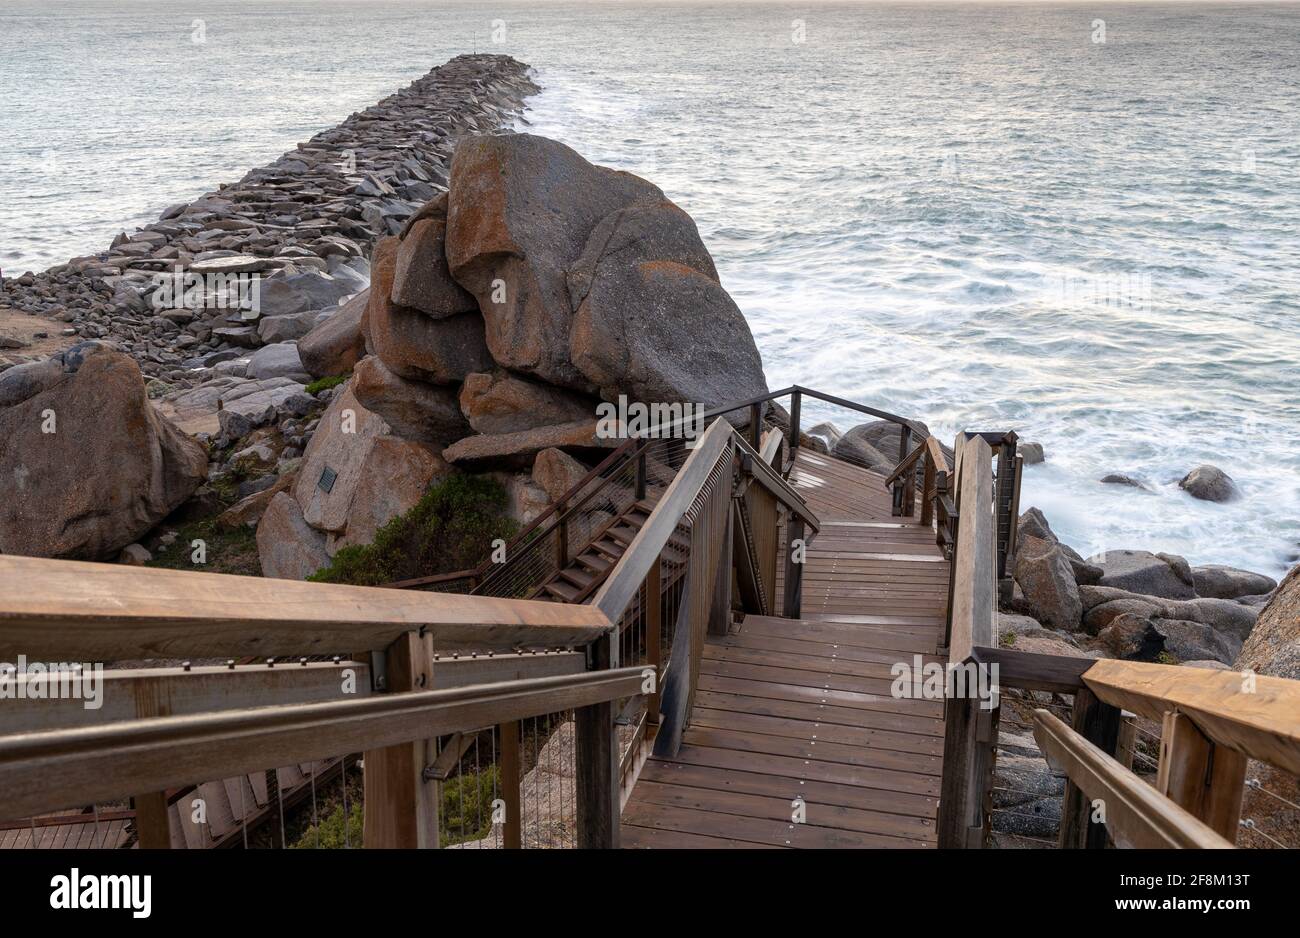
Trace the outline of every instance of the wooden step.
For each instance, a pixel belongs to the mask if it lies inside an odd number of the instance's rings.
[[[621,524],[611,528],[605,533],[608,537],[613,539],[619,543],[625,548],[630,545],[637,534],[638,530],[629,525]]]
[[[597,550],[615,562],[621,558],[624,552],[624,546],[616,541],[608,538],[602,538],[591,545],[593,549]]]
[[[586,590],[596,581],[597,577],[590,572],[580,568],[570,567],[560,571],[559,576],[570,583],[582,590]]]
[[[543,586],[543,592],[547,593],[563,602],[568,603],[576,602],[580,594],[580,590],[576,587],[570,584],[559,581],[553,581]]]
[[[576,562],[590,570],[594,573],[603,575],[612,568],[614,562],[595,550],[588,550],[576,558]]]

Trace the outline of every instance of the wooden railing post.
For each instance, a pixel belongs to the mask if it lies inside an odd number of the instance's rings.
[[[802,586],[803,562],[795,560],[796,542],[801,545],[805,536],[804,520],[791,512],[787,526],[786,549],[784,576],[783,617],[795,619],[800,618]]]
[[[1164,715],[1156,788],[1229,841],[1236,842],[1247,763],[1246,757],[1226,747],[1217,745],[1207,738],[1187,715],[1174,709]]]
[[[751,405],[750,410],[750,434],[751,444],[756,451],[761,448],[762,424],[762,404],[756,403]]]
[[[423,740],[365,752],[364,758],[364,818],[363,841],[366,848],[436,848],[439,843],[436,787],[424,779],[424,767],[430,763],[433,740]],[[386,650],[386,692],[401,692],[432,689],[432,637],[412,631],[404,634]]]
[[[520,721],[509,721],[499,725],[499,731],[501,759],[500,764],[501,793],[505,806],[505,818],[503,826],[503,848],[508,849],[520,849],[522,845],[522,808],[520,792],[521,771],[520,748]]]
[[[171,849],[168,806],[165,792],[151,792],[134,797],[135,827],[138,845],[143,849]]]
[[[567,567],[569,562],[568,539],[568,526],[564,516],[566,506],[562,498],[556,505],[559,521],[556,531],[556,571],[563,570]]]
[[[651,567],[646,579],[646,604],[645,608],[646,628],[646,650],[647,664],[655,669],[655,678],[654,689],[647,704],[647,722],[651,724],[659,724],[662,695],[661,683],[663,678],[662,657],[662,636],[663,620],[662,597],[662,561],[658,561]]]
[[[997,524],[997,573],[1001,598],[1005,603],[1011,599],[1013,587],[1010,565],[1013,561],[1013,552],[1018,519],[1015,513],[1018,507],[1019,475],[1021,462],[1016,455],[1017,435],[1013,432],[1007,432],[999,446],[997,459],[995,500]]]
[[[923,457],[925,461],[922,500],[921,525],[927,528],[932,527],[934,516],[934,501],[937,489],[936,467],[933,459],[928,454]]]
[[[800,425],[802,393],[796,390],[791,395],[790,422],[787,441],[787,452],[789,460],[793,461],[798,448],[801,431]]]
[[[1120,735],[1121,712],[1118,708],[1102,703],[1086,686],[1075,691],[1071,728],[1111,757],[1117,753]],[[1059,845],[1061,849],[1085,848],[1090,849],[1104,849],[1107,841],[1107,830],[1104,824],[1093,821],[1093,806],[1074,782],[1068,779],[1063,797]]]
[[[943,757],[944,772],[941,781],[937,831],[939,848],[980,849],[984,847],[990,827],[992,782],[1000,708],[985,709],[975,696],[949,696],[945,702],[945,723]]]
[[[709,610],[707,633],[717,636],[726,636],[730,630],[733,566],[733,550],[748,550],[747,544],[736,538],[734,528],[737,521],[736,501],[725,494],[716,497],[726,498],[727,506],[723,533],[713,535],[721,541]],[[750,558],[746,554],[745,563]]]
[[[615,848],[619,846],[620,784],[618,760],[619,753],[615,727],[615,702],[608,701],[575,710],[575,761],[577,813],[577,845],[583,849]],[[589,647],[589,670],[607,670],[612,661],[612,635],[608,634],[595,640]]]
[[[909,471],[902,477],[895,480],[892,492],[893,501],[892,514],[898,516],[910,514],[908,503],[911,497],[911,491],[914,487],[914,471]],[[900,440],[898,462],[903,462],[911,453],[911,442],[912,432],[909,426],[904,424],[900,426]]]

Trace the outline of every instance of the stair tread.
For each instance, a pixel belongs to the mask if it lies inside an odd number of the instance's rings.
[[[579,590],[571,584],[553,581],[543,587],[544,590],[553,594],[565,602],[574,602],[579,595]]]
[[[595,579],[594,575],[590,572],[585,570],[570,567],[561,571],[559,575],[569,582],[581,589],[585,589],[591,585]]]

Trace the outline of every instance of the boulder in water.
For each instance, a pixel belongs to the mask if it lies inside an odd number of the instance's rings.
[[[1179,486],[1197,499],[1221,503],[1231,501],[1239,497],[1240,493],[1231,477],[1217,467],[1206,464],[1195,468],[1180,480]]]

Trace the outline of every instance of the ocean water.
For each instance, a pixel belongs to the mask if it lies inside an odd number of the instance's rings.
[[[797,382],[925,421],[946,440],[960,429],[1009,429],[1045,445],[1047,461],[1026,471],[1022,504],[1042,507],[1061,536],[1084,553],[1132,546],[1279,574],[1300,552],[1300,6],[1280,4],[796,3],[427,3],[409,0],[169,3],[152,0],[47,3],[7,0],[0,16],[0,266],[9,274],[101,249],[116,233],[261,164],[461,51],[505,51],[533,64],[544,87],[522,128],[561,139],[589,158],[647,176],[694,216],[728,287],[752,326],[773,388]],[[1235,478],[1244,497],[1224,506],[1194,501],[1175,482],[1200,462],[1214,462]],[[1097,482],[1110,471],[1144,478],[1150,493]],[[804,411],[849,426],[847,413]]]

